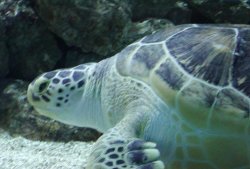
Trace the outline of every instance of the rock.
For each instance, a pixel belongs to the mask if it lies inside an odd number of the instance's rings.
[[[47,24],[49,28],[66,42],[70,46],[80,47],[84,53],[95,53],[103,56],[108,55],[116,51],[120,48],[123,37],[126,36],[127,31],[127,27],[130,23],[130,13],[126,1],[120,0],[59,0],[36,0],[34,2],[36,10],[41,17]]]
[[[79,142],[73,141],[67,143],[59,142],[32,141],[19,136],[20,137],[12,137],[6,132],[0,129],[0,147],[1,151],[0,156],[0,163],[1,169],[52,169],[82,169],[86,166],[86,162],[91,149],[94,143]]]
[[[0,6],[0,18],[5,22],[3,22],[6,29],[6,43],[8,47],[9,52],[9,56],[10,76],[13,78],[19,78],[27,80],[31,80],[39,74],[45,71],[52,69],[54,67],[61,56],[61,52],[57,46],[57,42],[54,35],[49,31],[45,25],[42,20],[37,17],[27,0],[9,0],[1,3]]]
[[[7,22],[16,16],[20,13],[24,13],[29,16],[33,16],[35,15],[33,10],[30,6],[29,0],[3,0],[5,1],[0,1],[0,17],[1,19],[6,21]]]
[[[68,50],[65,61],[65,67],[73,67],[77,65],[86,63],[91,62],[97,62],[103,59],[105,57],[94,53],[85,53],[83,52],[79,49],[73,48],[75,49],[72,49]]]
[[[206,17],[211,21],[215,23],[228,23],[249,24],[250,22],[250,1],[248,0],[236,1],[238,0],[232,1],[225,0],[219,1],[199,0],[191,0],[186,2],[188,3],[188,4],[193,11],[197,11],[198,13],[194,16],[193,16],[195,20],[202,20],[200,19],[196,19],[203,15]]]
[[[6,43],[5,28],[3,24],[3,20],[0,19],[0,40],[1,38],[0,43],[0,78],[2,78],[6,76],[9,72],[9,53],[7,48]]]
[[[73,140],[79,140],[84,141],[95,140],[101,135],[96,131],[91,129],[74,127],[57,122],[40,115],[28,104],[26,96],[26,92],[28,84],[25,82],[18,80],[6,80],[0,82],[0,127],[4,128],[7,131],[12,135],[21,135],[27,138],[34,140],[43,140],[58,141],[67,142]]]
[[[134,22],[131,26],[128,31],[128,35],[127,36],[125,40],[124,38],[125,43],[124,41],[125,44],[129,44],[139,39],[156,31],[164,28],[165,29],[169,28],[173,26],[174,26],[173,23],[168,20],[164,19],[156,19],[150,18],[152,19],[148,19],[141,22]]]
[[[148,1],[142,0],[129,0],[129,3],[131,7],[132,11],[132,20],[138,21],[139,20],[144,20],[148,18],[164,18],[169,20],[176,24],[189,23],[191,20],[191,10],[189,9],[185,0],[178,0],[180,1],[172,0],[146,0]]]

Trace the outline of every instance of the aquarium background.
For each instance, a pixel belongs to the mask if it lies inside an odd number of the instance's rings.
[[[243,24],[250,24],[250,0],[177,0],[129,0],[0,0],[0,124],[1,132],[7,132],[12,137],[22,137],[30,140],[66,142],[73,141],[92,141],[97,139],[101,134],[94,130],[85,128],[81,128],[65,125],[42,116],[33,110],[31,106],[27,103],[26,92],[28,84],[38,75],[44,72],[65,67],[69,67],[88,62],[96,62],[113,55],[132,42],[146,35],[163,28],[173,27],[175,25],[190,23]],[[5,155],[0,154],[0,159]]]

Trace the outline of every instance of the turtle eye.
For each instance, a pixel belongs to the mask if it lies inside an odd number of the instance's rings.
[[[43,82],[39,85],[38,89],[38,93],[40,93],[40,94],[44,93],[49,85],[49,81],[44,81],[46,82]]]

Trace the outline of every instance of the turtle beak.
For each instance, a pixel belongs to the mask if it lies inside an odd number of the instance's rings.
[[[32,88],[32,84],[29,84],[27,92],[27,98],[29,103],[32,104],[33,101],[32,96],[33,95],[32,92],[33,94],[32,90],[33,92]]]
[[[55,114],[50,112],[51,111],[46,110],[46,106],[41,106],[44,108],[38,108],[41,107],[40,102],[41,100],[38,94],[35,93],[37,92],[33,92],[37,90],[35,89],[34,88],[34,84],[31,83],[28,87],[27,94],[27,98],[29,103],[30,103],[33,108],[34,109],[40,114],[47,116],[51,118],[54,118],[53,114]]]

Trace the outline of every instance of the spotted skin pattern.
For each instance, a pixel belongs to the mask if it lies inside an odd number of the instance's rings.
[[[77,91],[81,91],[83,86],[84,86],[86,79],[86,77],[84,73],[86,67],[84,65],[80,65],[71,69],[67,70],[61,69],[63,70],[57,70],[45,73],[37,78],[44,79],[38,83],[41,83],[39,84],[38,93],[40,93],[39,97],[33,94],[32,96],[33,100],[37,101],[41,100],[48,103],[51,102],[57,107],[59,107],[63,104],[64,104],[68,103],[70,94],[70,92]],[[58,95],[58,97],[54,100],[49,99],[54,95]],[[32,83],[32,84],[37,83],[37,82],[36,78]]]
[[[93,148],[87,163],[87,169],[234,169],[250,169],[250,46],[250,27],[246,25],[181,25],[176,27],[159,31],[145,37],[130,45],[114,56],[97,63],[85,64],[67,69],[57,70],[45,73],[38,77],[29,85],[28,94],[28,100],[39,113],[65,123],[78,126],[94,128],[104,133],[98,140]]]

